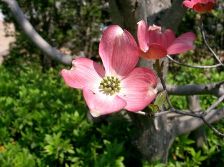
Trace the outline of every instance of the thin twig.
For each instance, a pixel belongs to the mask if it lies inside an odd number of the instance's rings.
[[[202,121],[211,129],[214,131],[212,132],[216,132],[214,133],[223,138],[224,138],[224,134],[222,133],[211,125],[211,124],[206,121],[204,117],[201,117]]]
[[[219,63],[220,64],[210,65],[193,65],[182,63],[178,61],[173,59],[171,56],[167,55],[166,57],[171,61],[179,65],[180,65],[193,68],[205,69],[212,68],[217,68],[218,67],[223,65]]]
[[[220,132],[215,128],[207,122],[202,114],[202,112],[198,113],[188,111],[184,112],[173,108],[173,109],[166,111],[159,112],[154,114],[153,117],[157,117],[167,114],[175,113],[179,115],[189,116],[194,117],[200,119],[211,129],[219,136],[224,137],[224,134]],[[147,116],[151,117],[151,114],[141,111],[137,111],[139,112],[134,112],[135,114],[144,115],[142,116]],[[176,116],[178,115],[173,115]]]
[[[145,116],[153,117],[157,117],[170,113],[169,109],[168,111],[163,111],[155,113],[148,113],[143,111],[133,112],[133,113]]]
[[[192,112],[183,112],[176,109],[173,109],[172,111],[178,114],[189,116],[191,116],[202,120],[206,126],[207,125],[211,130],[213,130],[214,133],[220,137],[224,138],[224,133],[222,133],[211,125],[207,120],[206,122],[206,120],[203,115],[204,114],[196,114]]]
[[[194,117],[199,118],[201,118],[202,115],[194,112],[184,112],[174,108],[170,110],[173,112],[181,115],[182,115]]]
[[[222,95],[219,99],[208,108],[205,112],[206,113],[210,112],[212,110],[217,107],[220,103],[224,101],[224,95]]]
[[[205,44],[208,49],[219,63],[219,65],[220,63],[223,67],[224,65],[221,61],[218,56],[210,46],[207,40],[206,39],[204,28],[203,19],[202,17],[201,20],[200,30],[203,40]]]

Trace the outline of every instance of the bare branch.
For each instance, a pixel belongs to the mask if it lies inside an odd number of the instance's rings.
[[[207,113],[216,108],[220,103],[224,101],[224,95],[222,95],[219,99],[208,108],[205,112],[206,113]]]
[[[223,95],[213,104],[204,112],[200,111],[200,108],[199,103],[192,107],[196,107],[194,111],[183,111],[173,108],[167,111],[163,111],[156,113],[147,113],[142,111],[134,112],[137,114],[150,117],[159,117],[163,115],[167,115],[167,117],[172,119],[175,118],[175,121],[173,122],[173,126],[176,130],[177,135],[187,133],[196,129],[202,125],[204,124],[208,126],[211,130],[213,130],[215,134],[221,137],[224,137],[224,133],[222,133],[210,124],[221,119],[224,117],[224,108],[223,108],[219,110],[211,110],[213,109],[219,105],[224,99],[224,95]],[[199,108],[199,111],[195,111],[198,110]]]
[[[203,17],[201,17],[201,23],[200,30],[203,40],[205,44],[208,49],[219,63],[220,65],[224,66],[224,65],[221,61],[218,56],[215,52],[210,46],[206,38],[204,28],[203,19],[202,21]]]
[[[177,122],[175,123],[179,125],[177,126],[175,126],[177,134],[178,135],[190,132],[191,131],[196,129],[202,125],[205,124],[210,128],[218,135],[224,137],[224,135],[212,126],[210,124],[215,122],[218,121],[224,117],[224,108],[220,108],[222,109],[214,110],[213,110],[205,115],[206,116],[203,116],[200,114],[191,113],[187,112],[187,113],[180,111],[176,110],[175,112],[182,115],[188,115],[183,117],[182,117],[176,120]]]
[[[169,113],[171,113],[171,111],[167,110],[169,111],[163,111],[155,113],[148,113],[143,111],[133,112],[133,113],[145,116],[152,117],[159,117],[163,115],[165,115]]]
[[[182,63],[178,61],[173,59],[171,56],[167,55],[166,58],[167,56],[169,60],[177,64],[188,67],[195,68],[205,69],[212,68],[216,68],[220,66],[222,66],[222,64],[218,63],[220,64],[210,65],[193,65]]]
[[[178,135],[190,132],[191,131],[196,129],[205,123],[207,124],[208,123],[210,124],[220,120],[224,117],[224,108],[220,108],[222,109],[213,110],[206,114],[207,115],[202,116],[202,114],[197,114],[189,112],[184,112],[176,110],[175,112],[182,115],[186,115],[182,117],[181,117],[176,120],[176,124],[178,124],[179,125],[175,127]]]
[[[224,95],[224,82],[217,82],[219,83],[202,84],[192,84],[177,86],[171,85],[167,85],[166,88],[169,94],[172,95],[179,95],[183,96],[188,95],[200,95],[207,94],[214,95],[218,97]],[[164,90],[163,89],[161,85],[158,85],[158,90],[160,91]]]
[[[30,23],[26,18],[24,14],[20,8],[16,0],[1,0],[6,3],[11,11],[17,22],[21,27],[23,31],[35,45],[45,53],[51,57],[51,58],[56,60],[65,64],[71,64],[72,60],[72,57],[67,55],[64,55],[61,53],[55,48],[50,45],[38,34]]]
[[[201,118],[205,125],[206,125],[212,130],[214,130],[212,131],[216,133],[215,134],[223,138],[224,138],[224,134],[218,130],[209,123],[206,121],[204,117]]]

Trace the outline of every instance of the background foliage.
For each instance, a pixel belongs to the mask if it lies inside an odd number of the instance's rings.
[[[18,31],[17,36],[17,40],[11,49],[11,53],[0,68],[0,163],[2,167],[62,166],[81,167],[89,166],[104,167],[142,166],[147,167],[153,166],[160,167],[164,165],[158,163],[150,164],[141,159],[140,155],[134,146],[133,139],[136,130],[134,125],[126,119],[118,114],[103,117],[93,122],[89,119],[88,110],[82,98],[81,92],[67,87],[63,82],[60,76],[60,70],[64,67],[50,60],[46,61],[46,57],[40,51],[36,49],[24,35]],[[46,38],[50,43],[59,48],[64,48],[63,52],[67,51],[71,54],[77,55],[82,51],[89,57],[93,59],[98,60],[97,52],[98,48],[98,43],[102,29],[110,23],[108,8],[108,2],[101,0],[82,0],[78,1],[66,0],[51,0],[47,1],[41,0],[33,1],[23,0],[19,0],[19,2],[31,22],[42,36]],[[223,140],[214,135],[213,132],[205,127],[206,135],[205,142],[202,147],[197,147],[196,141],[192,134],[189,134],[178,137],[171,149],[168,166],[172,167],[177,166],[195,167],[200,166],[208,167],[215,163],[221,167],[224,163],[224,148]],[[224,71],[220,69],[206,70],[185,68],[171,64],[170,71],[168,78],[169,83],[177,84],[214,82],[224,80]],[[209,39],[218,52],[222,53],[224,49],[223,40],[223,23],[224,21],[223,10],[216,10],[206,17],[206,25],[213,25],[205,27],[209,35]],[[180,61],[192,63],[212,64],[214,61],[203,46],[200,35],[196,44],[199,49],[184,55],[178,57]],[[193,13],[189,11],[185,17],[178,31],[180,33],[191,30],[198,33],[198,28],[197,16]],[[182,109],[187,107],[187,103],[185,97],[172,97],[172,101],[175,107]],[[211,104],[215,97],[201,96],[201,104],[204,109]],[[222,121],[216,125],[219,129],[224,130]],[[8,20],[12,19],[9,13],[8,14]],[[4,12],[9,12],[4,7]],[[220,31],[214,31],[219,28]]]

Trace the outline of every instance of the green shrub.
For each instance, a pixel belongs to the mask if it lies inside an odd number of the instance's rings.
[[[110,167],[117,166],[122,166],[126,155],[125,149],[130,133],[130,124],[121,117],[115,115],[109,118],[102,118],[101,122],[95,123],[88,121],[87,116],[88,110],[82,98],[81,92],[67,87],[63,82],[59,74],[59,69],[51,69],[45,73],[42,73],[41,69],[34,65],[25,65],[15,69],[7,67],[0,66],[0,148],[0,162],[1,166],[13,166],[17,167],[48,166],[106,166]]]

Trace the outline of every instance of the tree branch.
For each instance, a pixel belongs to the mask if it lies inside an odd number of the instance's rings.
[[[178,114],[183,115],[183,117],[178,118],[174,124],[178,124],[178,126],[173,126],[175,127],[177,131],[176,131],[178,135],[182,134],[187,133],[198,128],[199,127],[204,124],[208,126],[211,129],[219,136],[224,137],[224,134],[219,131],[210,124],[221,119],[224,117],[224,108],[223,108],[216,110],[212,110],[215,108],[221,103],[224,101],[224,95],[223,95],[214,103],[204,112],[195,113],[193,112],[185,112],[174,109],[173,112],[177,113]]]
[[[72,60],[72,57],[67,55],[64,55],[61,53],[55,48],[50,45],[38,34],[30,23],[26,18],[24,14],[18,4],[16,0],[1,0],[7,4],[17,22],[21,27],[23,31],[34,44],[45,53],[51,57],[51,58],[63,63],[64,64],[71,64]]]
[[[219,63],[220,65],[224,66],[224,65],[221,61],[217,54],[215,52],[210,46],[206,38],[205,32],[204,29],[203,18],[205,17],[201,17],[201,25],[198,27],[200,27],[200,31],[204,42],[205,44],[208,49]]]
[[[208,108],[205,112],[205,113],[209,113],[211,110],[215,109],[218,105],[224,101],[224,95],[222,95],[219,99]]]
[[[202,148],[206,141],[206,135],[205,128],[206,127],[202,126],[201,127],[195,130],[191,133],[193,138],[196,142],[197,147]],[[199,96],[195,95],[193,96],[188,96],[187,98],[188,106],[190,110],[190,111],[195,112],[199,112],[201,111],[200,100]]]
[[[210,65],[194,65],[182,63],[172,58],[171,56],[167,55],[166,57],[171,61],[179,65],[180,65],[193,68],[207,69],[210,68],[216,68],[220,66],[222,66],[222,64],[218,63],[220,64]]]
[[[187,133],[198,128],[199,127],[204,124],[207,124],[209,127],[210,128],[212,127],[212,130],[216,132],[218,131],[213,127],[210,125],[210,124],[220,120],[224,117],[224,108],[220,108],[222,109],[213,110],[205,115],[204,117],[199,116],[197,117],[190,115],[182,117],[178,119],[177,118],[176,124],[179,126],[175,126],[177,135],[181,135],[182,134]],[[183,111],[183,115],[185,114]],[[220,131],[219,133],[221,134]]]
[[[214,95],[218,97],[224,95],[224,82],[217,82],[219,83],[202,84],[192,84],[177,86],[171,85],[167,85],[167,90],[170,95],[179,95],[183,96],[188,95],[200,95],[207,94]],[[161,91],[163,90],[161,85],[159,85],[158,88],[159,91]]]

